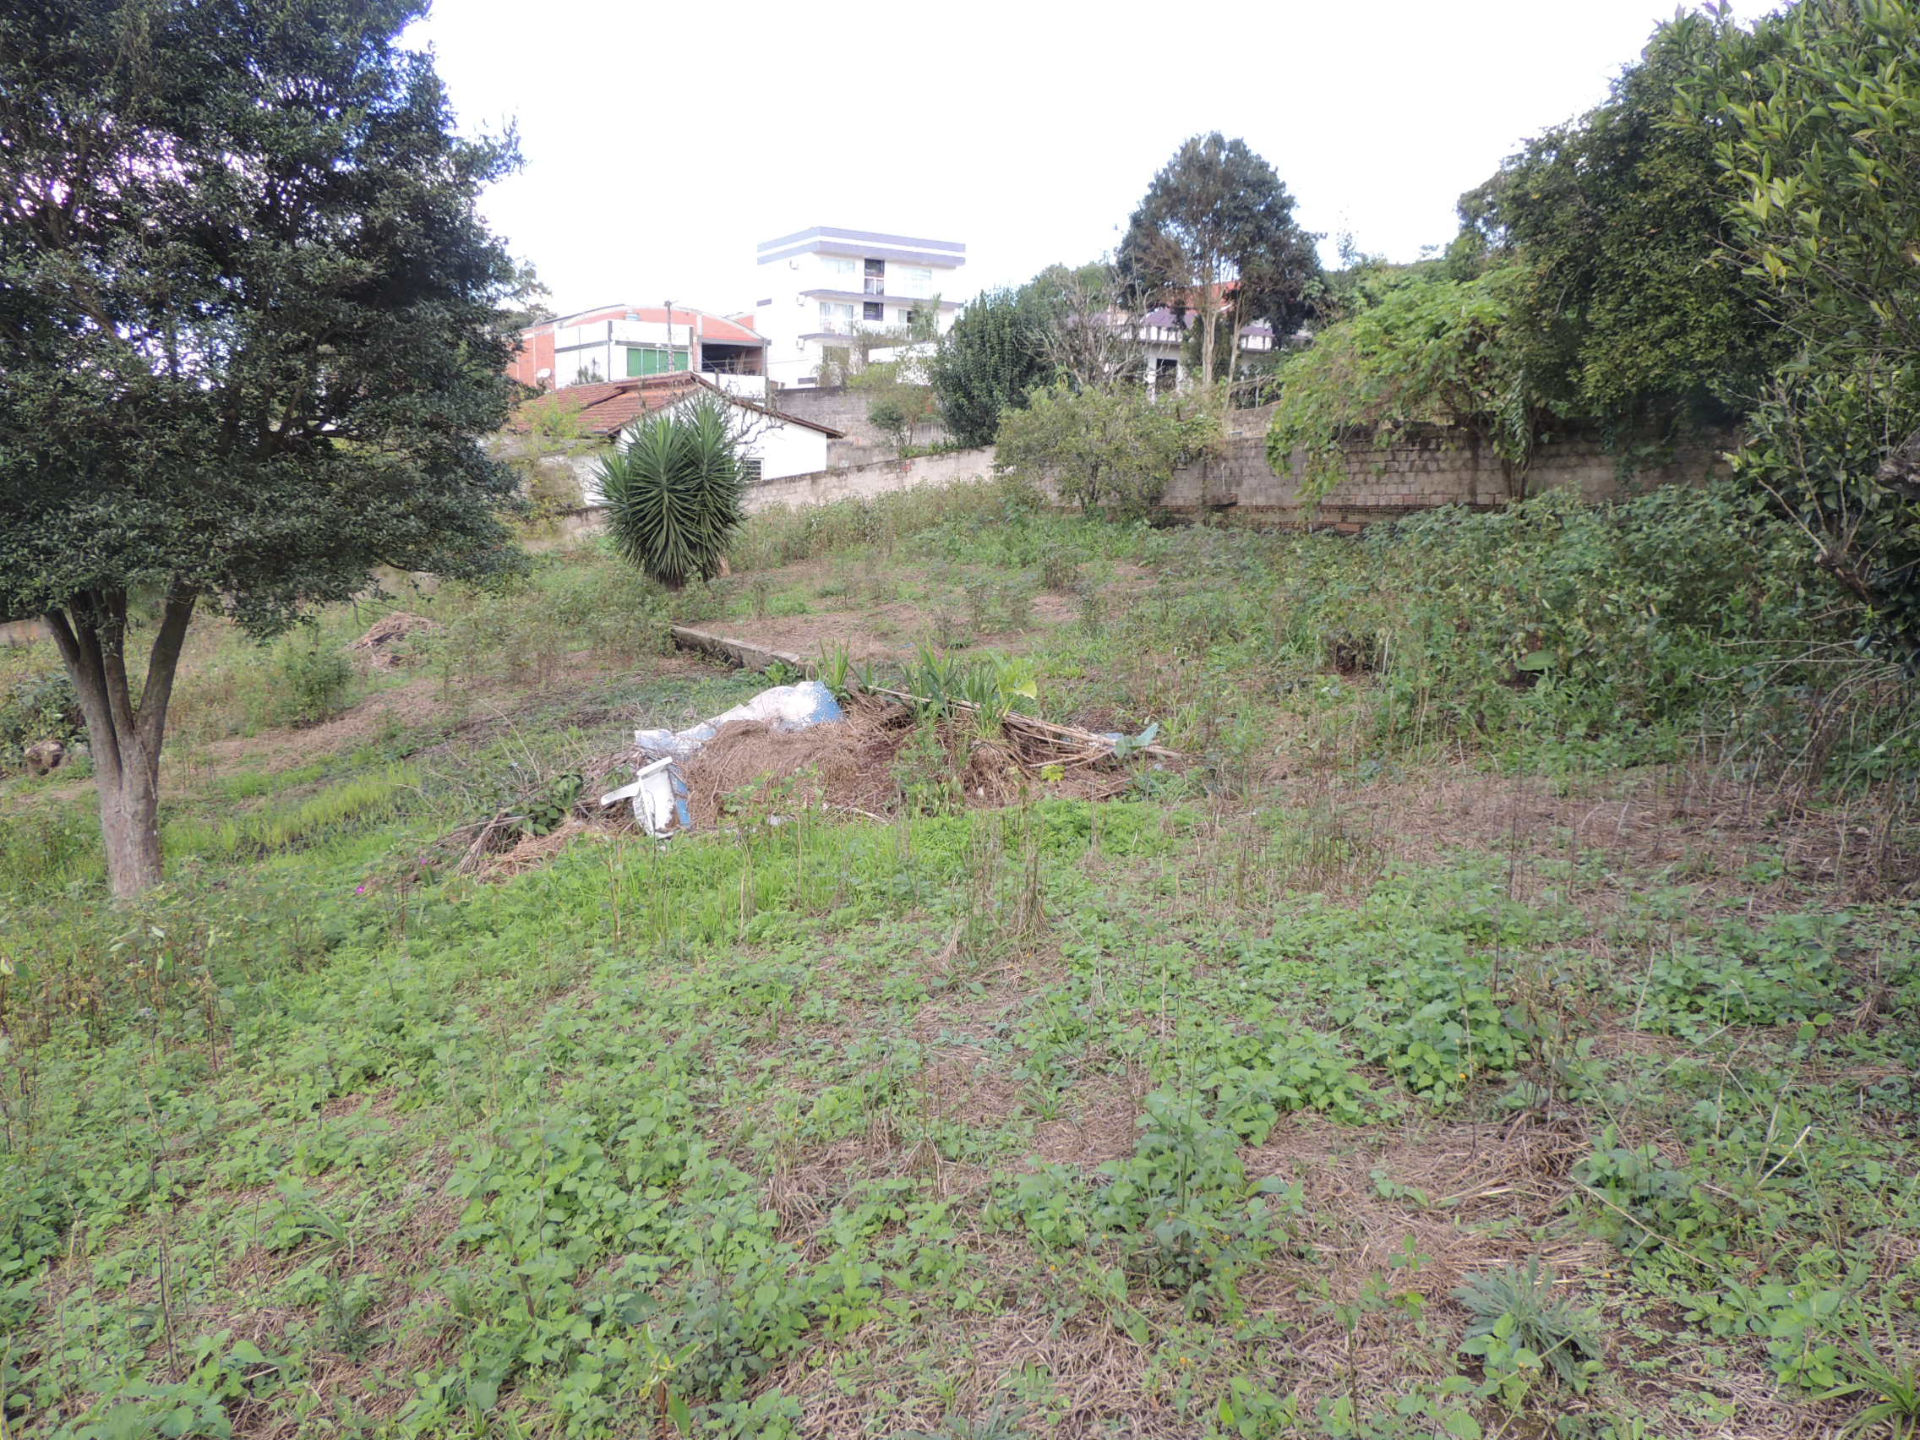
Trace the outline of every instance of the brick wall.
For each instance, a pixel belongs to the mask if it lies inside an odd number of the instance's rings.
[[[1443,504],[1495,505],[1521,495],[1574,486],[1588,499],[1601,500],[1667,483],[1699,483],[1720,467],[1719,452],[1731,444],[1731,436],[1713,436],[1680,451],[1664,466],[1643,468],[1623,483],[1614,457],[1608,454],[1597,435],[1573,433],[1540,446],[1524,476],[1515,477],[1491,450],[1476,450],[1456,432],[1442,427],[1421,427],[1388,446],[1357,439],[1343,446],[1341,464],[1347,477],[1324,496],[1312,517],[1317,524],[1352,525]],[[1221,509],[1272,523],[1306,520],[1300,489],[1308,473],[1306,454],[1297,451],[1283,472],[1276,473],[1266,461],[1265,432],[1272,413],[1271,408],[1234,412],[1224,457],[1178,472],[1164,502],[1172,510]]]
[[[1354,442],[1342,454],[1347,478],[1326,495],[1311,514],[1302,502],[1300,480],[1306,474],[1305,456],[1296,454],[1284,473],[1275,473],[1266,462],[1265,431],[1270,411],[1236,412],[1223,458],[1177,472],[1164,504],[1174,512],[1212,509],[1264,524],[1312,523],[1348,527],[1444,504],[1496,505],[1515,497],[1519,487],[1495,455],[1464,446],[1454,433],[1438,428],[1408,434],[1391,447]],[[751,514],[779,506],[802,506],[991,478],[995,451],[986,447],[899,460],[886,460],[764,481],[749,490],[746,507]],[[1596,436],[1570,436],[1541,447],[1524,479],[1527,494],[1574,485],[1589,499],[1605,499],[1667,483],[1699,483],[1714,471],[1731,437],[1715,437],[1679,453],[1665,466],[1643,469],[1625,483]]]

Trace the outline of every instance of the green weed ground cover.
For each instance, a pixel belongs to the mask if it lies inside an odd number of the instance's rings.
[[[191,767],[166,806],[174,882],[136,911],[106,905],[88,816],[42,780],[14,787],[0,816],[0,1409],[5,1435],[638,1435],[1749,1436],[1836,1425],[1890,1399],[1920,1327],[1920,1041],[1914,903],[1900,894],[1902,721],[1867,668],[1823,685],[1823,600],[1805,576],[1709,543],[1719,519],[1650,507],[1629,526],[1543,505],[1506,526],[1446,515],[1363,541],[1117,526],[1036,512],[1003,486],[757,520],[735,579],[666,604],[583,551],[559,553],[514,595],[420,598],[442,626],[413,671],[356,683],[432,691],[446,708],[294,763]],[[1131,798],[1101,806],[1051,797],[1043,779],[1011,810],[968,811],[934,786],[879,825],[811,811],[664,846],[596,831],[511,883],[487,886],[414,863],[439,835],[646,724],[682,724],[750,694],[755,678],[649,667],[669,613],[753,616],[756,573],[813,606],[894,603],[943,563],[957,581],[1068,597],[1072,615],[1027,632],[1045,714],[1163,731],[1196,760],[1179,772],[1137,764]],[[1711,738],[1707,820],[1676,802],[1637,831],[1581,821],[1672,774]],[[1652,582],[1635,546],[1665,544],[1680,527],[1722,581]],[[1512,825],[1472,825],[1447,786],[1498,797]],[[209,674],[242,668],[210,643]]]

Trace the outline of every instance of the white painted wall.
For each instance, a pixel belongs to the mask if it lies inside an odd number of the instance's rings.
[[[805,426],[768,420],[764,417],[755,417],[763,422],[757,434],[747,442],[747,452],[760,458],[762,480],[772,480],[826,469],[829,438],[823,433]]]
[[[703,374],[701,378],[730,394],[739,396],[760,403],[766,403],[769,391],[768,378],[762,375],[748,375],[719,372]]]
[[[632,344],[666,347],[670,338],[673,348],[690,352],[694,333],[693,324],[677,322],[670,328],[662,322],[614,319],[555,329],[554,385],[564,386],[578,382],[582,373],[597,370],[600,380],[627,379],[626,346]]]
[[[762,480],[770,480],[827,469],[829,436],[806,425],[785,422],[746,408],[729,407],[735,421],[735,433],[742,456],[759,460]],[[575,468],[585,505],[603,504],[596,480],[598,456],[594,456]],[[631,442],[637,430],[638,424],[623,429],[615,443],[623,446]],[[697,394],[673,408],[683,411],[697,402]],[[736,377],[753,380],[761,377]]]

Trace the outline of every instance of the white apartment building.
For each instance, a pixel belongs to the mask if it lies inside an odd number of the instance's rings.
[[[964,244],[825,226],[819,226],[759,244],[756,255],[754,331],[766,339],[766,374],[777,383],[792,386],[813,386],[828,349],[845,347],[850,334],[906,329],[917,312],[937,303],[940,332],[948,330],[961,307],[958,272],[965,263]]]

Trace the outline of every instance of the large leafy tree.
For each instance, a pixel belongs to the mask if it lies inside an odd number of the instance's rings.
[[[1217,132],[1188,139],[1155,177],[1131,218],[1115,263],[1130,302],[1137,310],[1164,304],[1183,318],[1190,310],[1198,320],[1202,383],[1210,384],[1222,369],[1230,378],[1239,327],[1256,320],[1267,320],[1278,336],[1292,335],[1309,316],[1321,275],[1312,237],[1293,220],[1294,202],[1271,165],[1239,139],[1228,140]],[[1228,349],[1224,368],[1215,356],[1223,339]]]
[[[1757,286],[1723,254],[1732,229],[1719,191],[1712,139],[1705,130],[1676,123],[1676,99],[1701,73],[1713,71],[1738,33],[1724,17],[1695,13],[1678,17],[1655,32],[1639,62],[1623,71],[1605,104],[1529,142],[1493,178],[1461,199],[1463,231],[1451,258],[1456,267],[1477,253],[1513,271],[1511,346],[1523,349],[1531,383],[1563,414],[1600,422],[1621,445],[1664,440],[1693,423],[1729,421],[1742,409],[1780,348],[1757,304]]]
[[[94,761],[111,889],[124,898],[160,880],[157,767],[181,644],[197,609],[219,609],[260,635],[291,625],[306,607],[359,593],[379,565],[476,577],[510,566],[517,555],[496,516],[513,482],[476,442],[503,419],[512,390],[503,373],[514,342],[501,303],[520,277],[474,211],[479,190],[514,163],[512,142],[461,140],[429,57],[399,48],[398,35],[425,7],[416,0],[19,0],[0,11],[0,612],[44,614],[80,697]]]
[[[1760,292],[1761,310],[1793,348],[1764,388],[1735,470],[1767,491],[1816,543],[1819,562],[1868,608],[1867,637],[1920,672],[1920,239],[1920,7],[1911,0],[1803,0],[1730,42],[1722,63],[1687,86],[1681,112],[1721,169],[1731,228],[1729,247]]]

